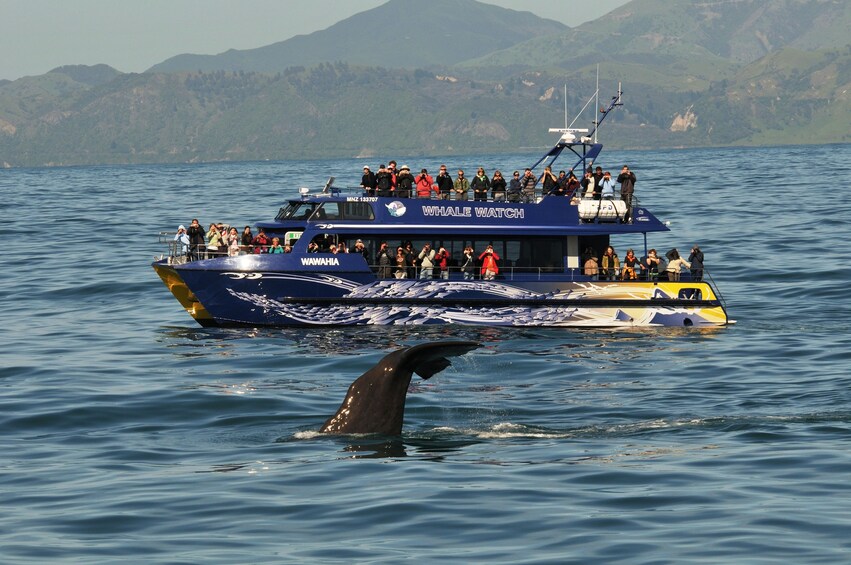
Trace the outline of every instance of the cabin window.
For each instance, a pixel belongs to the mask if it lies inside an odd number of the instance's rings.
[[[324,202],[316,213],[312,219],[320,221],[337,220],[374,220],[374,213],[370,204],[362,202]]]
[[[294,220],[305,220],[310,217],[316,208],[317,205],[313,203],[290,203],[287,207],[282,207],[276,219],[279,220],[285,220],[289,219]]]
[[[312,219],[320,221],[333,220],[341,219],[339,202],[324,202],[321,206]]]
[[[375,219],[374,213],[371,204],[364,202],[345,202],[343,205],[343,218],[350,220],[367,220],[371,221]]]
[[[682,300],[702,300],[702,293],[701,289],[697,288],[681,288],[678,294],[678,298]]]

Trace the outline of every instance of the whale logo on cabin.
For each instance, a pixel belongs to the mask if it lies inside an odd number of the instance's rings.
[[[406,207],[402,202],[397,200],[390,203],[386,205],[388,211],[392,217],[400,217],[404,215],[406,211]]]

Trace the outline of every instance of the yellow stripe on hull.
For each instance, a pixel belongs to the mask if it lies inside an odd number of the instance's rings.
[[[190,315],[202,325],[210,325],[210,322],[214,324],[214,319],[190,290],[180,276],[172,266],[163,264],[154,264],[153,267],[162,280],[174,296]]]

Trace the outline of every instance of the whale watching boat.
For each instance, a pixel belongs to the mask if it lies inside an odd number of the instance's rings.
[[[647,234],[668,231],[668,227],[635,199],[630,206],[620,198],[537,195],[528,202],[448,200],[369,195],[361,188],[349,194],[333,186],[333,177],[315,194],[304,187],[281,207],[274,221],[257,223],[257,228],[291,246],[291,253],[245,253],[235,256],[191,256],[181,244],[163,236],[170,250],[153,263],[153,268],[187,312],[202,326],[261,326],[443,324],[522,326],[627,327],[638,326],[721,326],[731,323],[722,298],[707,271],[684,272],[679,280],[668,280],[662,267],[659,274],[636,268],[636,279],[585,273],[586,250],[600,257],[613,237],[632,236],[644,244],[634,255],[647,256]],[[572,169],[585,172],[603,149],[591,136],[610,112],[622,104],[620,91],[600,113],[592,131],[566,128],[551,130],[563,134],[555,146],[530,168],[551,164],[565,150],[579,159]],[[434,250],[444,248],[449,256],[444,269],[427,270],[416,264],[397,269],[395,258],[398,245],[411,242],[415,258],[427,242]],[[482,266],[488,245],[499,258],[496,276]],[[361,239],[366,253],[335,253],[330,250],[342,243],[352,246]],[[376,257],[382,241],[389,243],[390,265]],[[475,250],[473,270],[463,254],[468,246]]]

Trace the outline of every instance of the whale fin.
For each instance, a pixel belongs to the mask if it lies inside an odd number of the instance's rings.
[[[414,372],[424,379],[429,379],[452,364],[448,357],[463,355],[481,345],[470,341],[454,341],[449,342],[432,342],[398,350],[388,354],[351,384],[347,394],[336,414],[327,420],[319,431],[326,433],[351,434],[376,434],[397,435],[401,433],[407,390]]]

